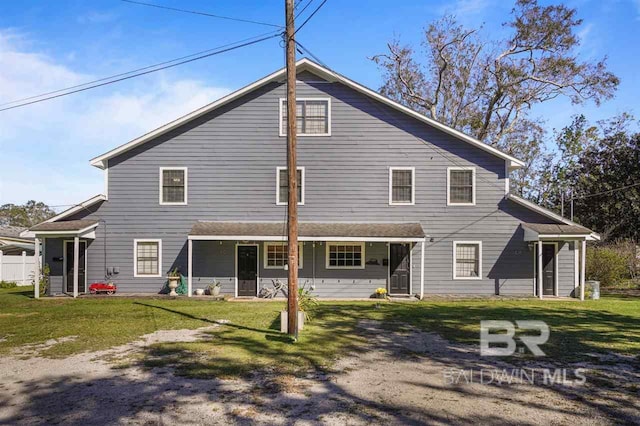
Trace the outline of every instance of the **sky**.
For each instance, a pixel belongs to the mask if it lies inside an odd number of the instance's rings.
[[[0,204],[10,203],[21,204],[31,199],[42,201],[60,210],[103,192],[103,172],[89,165],[90,159],[258,79],[284,66],[284,53],[278,38],[216,56],[138,78],[65,97],[0,113]],[[19,2],[0,1],[0,104],[198,52],[271,31],[273,27],[164,10],[113,0],[65,0],[49,1],[23,0]],[[426,25],[446,14],[455,15],[460,22],[471,27],[482,26],[483,35],[490,38],[500,36],[505,30],[501,24],[508,19],[513,3],[503,0],[461,0],[447,1],[329,0],[297,35],[299,41],[331,68],[373,89],[381,86],[381,72],[369,58],[385,51],[387,41],[396,38],[419,49]],[[543,119],[548,129],[561,128],[569,123],[573,114],[584,113],[591,122],[629,110],[639,116],[640,82],[640,0],[572,0],[564,3],[576,8],[583,23],[578,32],[582,44],[576,53],[580,58],[594,60],[607,56],[609,69],[622,79],[616,97],[598,107],[594,104],[574,105],[562,98],[535,108],[533,113]],[[276,24],[284,22],[283,1],[144,0],[157,4]],[[304,16],[321,3],[314,0]]]

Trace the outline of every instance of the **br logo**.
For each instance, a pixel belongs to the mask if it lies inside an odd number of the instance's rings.
[[[481,320],[480,342],[481,356],[508,356],[513,355],[516,351],[517,346],[514,338],[516,331],[516,327],[513,322],[504,320]],[[544,356],[545,354],[538,346],[547,342],[550,334],[550,330],[548,326],[544,321],[528,320],[514,322],[518,328],[524,330],[536,330],[540,333],[537,335],[521,335],[517,337],[535,356]],[[497,344],[501,346],[494,346]]]

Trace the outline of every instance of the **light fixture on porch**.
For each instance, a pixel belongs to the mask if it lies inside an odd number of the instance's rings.
[[[529,242],[527,245],[528,249],[530,252],[533,251],[534,243],[535,242]]]

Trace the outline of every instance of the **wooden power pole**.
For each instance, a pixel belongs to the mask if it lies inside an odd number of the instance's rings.
[[[297,339],[298,331],[298,232],[297,207],[297,167],[296,144],[297,131],[296,126],[296,76],[294,28],[294,0],[285,0],[286,34],[287,117],[287,160],[288,182],[288,214],[287,218],[288,226],[288,334]]]

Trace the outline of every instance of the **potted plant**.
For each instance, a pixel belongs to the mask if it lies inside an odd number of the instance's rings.
[[[384,288],[380,287],[382,288],[377,288],[375,291],[375,297],[379,299],[383,299],[386,297],[387,293],[387,292],[386,288]]]
[[[221,285],[219,281],[215,280],[214,281],[214,282],[208,286],[208,291],[210,295],[215,296],[219,296],[221,288]]]
[[[177,267],[176,267],[168,273],[168,287],[170,290],[169,296],[176,296],[178,295],[175,290],[179,285],[181,279],[181,275]]]
[[[298,289],[298,319],[297,323],[299,331],[303,329],[305,321],[310,321],[312,317],[313,311],[318,304],[317,299],[312,293],[304,287]],[[288,330],[288,310],[281,310],[281,332],[285,334]]]

